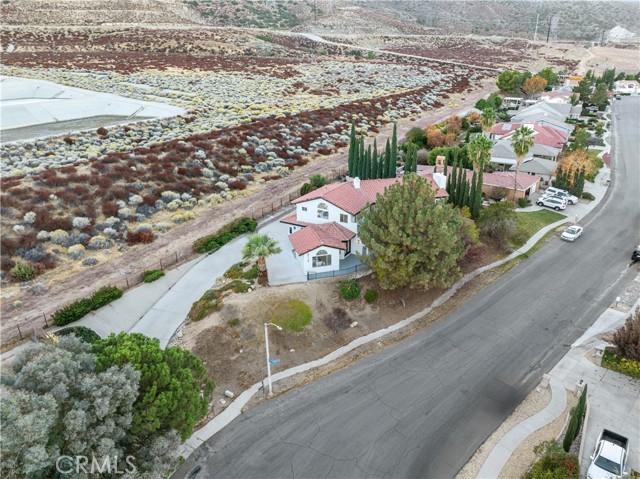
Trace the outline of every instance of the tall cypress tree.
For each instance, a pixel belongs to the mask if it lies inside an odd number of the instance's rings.
[[[390,141],[387,137],[387,140],[385,150],[384,169],[384,173],[382,177],[387,178],[389,177],[390,166],[391,160],[391,150]]]
[[[372,148],[370,144],[367,149],[367,154],[366,159],[367,157],[367,171],[366,178],[368,179],[372,179]]]
[[[477,175],[475,171],[474,170],[472,177],[469,194],[468,197],[466,204],[469,208],[471,212],[472,209],[476,199],[476,189]]]
[[[365,155],[364,142],[364,138],[360,138],[359,142],[358,153],[358,175],[362,180],[365,173]]]
[[[350,134],[350,139],[348,157],[348,173],[350,177],[356,176],[356,164],[357,142],[355,124],[356,123],[352,122]]]
[[[472,217],[475,221],[478,218],[482,207],[482,197],[483,175],[483,171],[484,170],[480,169],[477,176],[477,181],[476,186],[475,197],[472,210]]]
[[[390,169],[388,172],[388,178],[392,178],[396,176],[397,156],[397,123],[394,123],[391,145],[391,160]]]
[[[457,196],[458,178],[458,169],[457,164],[455,161],[453,164],[451,178],[449,195],[450,195],[449,199],[452,204],[455,204]]]

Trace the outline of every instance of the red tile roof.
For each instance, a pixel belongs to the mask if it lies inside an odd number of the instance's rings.
[[[534,130],[534,143],[555,148],[562,148],[568,139],[567,135],[556,129],[549,126],[541,125],[537,123],[527,124],[526,125]],[[490,133],[497,135],[500,140],[509,138],[516,129],[520,128],[524,124],[516,123],[503,123],[495,124]]]
[[[515,172],[496,172],[492,173],[483,173],[483,184],[486,185],[508,188],[514,188],[514,182]],[[519,173],[516,189],[524,191],[540,180],[540,176],[535,176]]]
[[[314,249],[325,246],[343,250],[347,250],[343,242],[348,241],[355,237],[355,233],[341,225],[335,222],[323,224],[310,224],[302,229],[289,235],[289,239],[298,255],[302,255]]]
[[[280,222],[304,227],[310,224],[310,223],[298,220],[297,218],[297,214],[294,210],[294,212],[284,217],[280,220]]]
[[[402,177],[368,180],[360,180],[360,189],[356,189],[353,185],[353,181],[330,184],[317,189],[293,201],[294,204],[320,198],[353,215],[359,213],[366,205],[375,203],[377,194],[383,194],[386,188],[398,181],[402,181]],[[436,198],[447,197],[448,193],[443,189],[438,187],[431,174],[427,174],[420,172],[419,174],[429,181],[434,189]]]

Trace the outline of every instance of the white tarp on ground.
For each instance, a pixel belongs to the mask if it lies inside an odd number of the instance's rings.
[[[47,81],[0,76],[0,131],[57,122],[104,116],[131,118],[132,122],[139,118],[158,118],[175,116],[185,113],[184,109],[170,105],[148,102],[127,98],[112,94],[96,92],[66,86]]]

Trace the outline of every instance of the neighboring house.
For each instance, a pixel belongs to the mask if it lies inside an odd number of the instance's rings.
[[[534,131],[533,137],[534,143],[524,160],[525,162],[529,161],[533,158],[540,158],[555,161],[564,146],[568,140],[568,134],[546,125],[538,123],[515,123],[499,123],[494,126],[490,133],[490,138],[496,141],[491,151],[491,162],[502,167],[504,170],[508,170],[513,165],[515,165],[517,157],[511,144],[511,140],[515,130],[523,126],[526,126]]]
[[[574,87],[578,86],[579,82],[585,77],[582,76],[570,76],[565,79],[564,86],[570,87]]]
[[[559,111],[550,104],[539,102],[534,105],[520,110],[511,119],[512,122],[528,123],[532,123],[539,119],[545,119],[559,123],[562,123],[566,120],[567,114]]]
[[[572,93],[565,91],[553,90],[555,91],[542,92],[540,98],[543,102],[547,103],[562,104],[570,104]]]
[[[292,253],[297,259],[304,273],[314,272],[321,273],[339,270],[342,262],[351,255],[356,253],[367,254],[367,249],[361,242],[357,235],[360,213],[375,202],[378,194],[383,194],[386,188],[398,181],[402,181],[402,177],[384,179],[362,180],[355,178],[351,181],[326,185],[311,192],[293,201],[297,211],[279,220],[288,227],[290,241],[293,247]],[[437,202],[449,197],[446,191],[446,178],[441,174],[428,174],[419,170],[419,174],[432,184]]]
[[[633,80],[622,80],[615,82],[614,89],[616,93],[622,93],[635,94],[640,92],[640,82]]]
[[[540,177],[542,184],[547,185],[551,185],[551,181],[558,166],[558,162],[534,157],[523,163],[520,170],[521,175],[523,173],[536,177]],[[510,171],[515,171],[515,165],[510,168]]]
[[[524,198],[539,190],[541,178],[538,176],[534,176],[521,172],[518,175],[518,180],[516,185],[515,200],[514,197],[514,187],[515,173],[510,171],[505,172],[483,173],[483,195],[490,198],[497,196],[497,191],[505,191],[507,199],[515,202],[520,198]]]
[[[515,173],[511,171],[495,172],[491,173],[487,172],[483,173],[483,184],[482,188],[483,196],[490,198],[500,189],[506,189],[506,198],[512,200],[515,176]],[[521,169],[518,175],[518,181],[515,198],[519,198],[526,197],[540,189],[541,178]],[[435,170],[433,166],[423,166],[419,165],[417,170],[421,173],[431,173]],[[468,181],[472,182],[473,170],[465,170]],[[450,174],[451,168],[448,169]],[[550,162],[555,165],[555,162]]]

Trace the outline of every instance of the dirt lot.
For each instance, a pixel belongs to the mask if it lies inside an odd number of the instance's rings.
[[[640,70],[640,52],[638,48],[632,49],[626,49],[610,47],[601,47],[597,46],[589,49],[587,54],[580,63],[578,69],[578,74],[584,74],[591,68],[596,74],[600,74],[606,69],[615,68],[617,72],[636,73]]]

